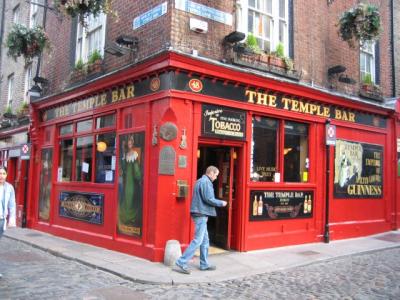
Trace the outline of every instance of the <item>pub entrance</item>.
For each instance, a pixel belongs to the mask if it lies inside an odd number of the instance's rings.
[[[231,249],[232,237],[234,233],[233,222],[233,215],[232,210],[236,207],[237,181],[237,148],[226,146],[208,146],[199,146],[198,153],[198,159],[197,178],[200,178],[204,174],[208,166],[213,165],[217,167],[220,172],[218,177],[213,183],[216,198],[228,202],[227,207],[217,207],[217,218],[211,217],[208,221],[208,229],[210,241],[210,245],[213,246],[224,249]]]

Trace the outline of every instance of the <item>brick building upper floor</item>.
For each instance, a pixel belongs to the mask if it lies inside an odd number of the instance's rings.
[[[40,74],[47,81],[42,87],[45,95],[56,94],[102,76],[137,64],[164,51],[174,51],[257,73],[266,76],[282,78],[331,92],[378,102],[384,98],[393,96],[393,43],[391,21],[392,0],[371,0],[367,2],[378,7],[382,30],[377,41],[351,47],[339,37],[337,25],[342,14],[357,5],[359,1],[251,0],[227,0],[219,1],[197,0],[139,1],[113,0],[109,2],[112,13],[88,17],[83,21],[77,17],[71,18],[62,13],[48,12],[45,22],[46,31],[52,47],[43,53]],[[363,87],[366,80],[380,91],[377,95],[363,93]],[[51,8],[64,2],[48,0],[44,3]],[[252,46],[253,51],[247,51],[252,40],[257,44]],[[278,62],[274,63],[274,56],[279,56]]]

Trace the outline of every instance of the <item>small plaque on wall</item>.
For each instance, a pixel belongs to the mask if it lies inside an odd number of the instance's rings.
[[[187,166],[187,156],[185,155],[179,155],[178,158],[178,167],[181,168],[186,168]]]
[[[173,147],[169,146],[164,146],[161,150],[159,156],[159,162],[158,173],[162,175],[174,175],[175,173],[176,152],[175,151]]]

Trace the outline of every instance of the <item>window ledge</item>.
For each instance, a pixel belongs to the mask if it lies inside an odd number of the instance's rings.
[[[275,63],[270,63],[270,60],[268,59],[268,55],[252,54],[243,54],[245,53],[239,54],[234,51],[233,56],[232,63],[236,65],[243,66],[258,70],[275,74],[284,77],[294,80],[299,81],[300,77],[296,70],[290,70],[284,67],[284,63],[282,64]],[[278,59],[282,62],[282,59]]]

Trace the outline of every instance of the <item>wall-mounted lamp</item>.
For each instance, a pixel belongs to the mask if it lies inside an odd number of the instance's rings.
[[[338,79],[338,81],[346,84],[354,85],[356,82],[355,80],[347,75],[345,75],[341,74]]]
[[[138,45],[138,38],[125,35],[122,35],[118,36],[115,42],[109,43],[107,45],[104,50],[105,52],[115,56],[120,57],[127,53],[131,52],[132,53],[137,51]]]
[[[197,151],[197,158],[200,158],[201,154],[201,150],[199,148]]]
[[[28,90],[28,95],[30,99],[30,100],[34,100],[41,97],[42,90],[40,86],[36,83]]]
[[[245,38],[245,33],[244,33],[238,31],[234,31],[228,34],[228,35],[224,37],[224,42],[232,44],[237,43],[241,41]]]
[[[328,76],[331,76],[337,74],[342,73],[346,71],[346,67],[341,65],[335,65],[337,66],[330,67],[328,70]]]
[[[232,155],[233,159],[236,160],[237,158],[237,153],[235,150]]]

